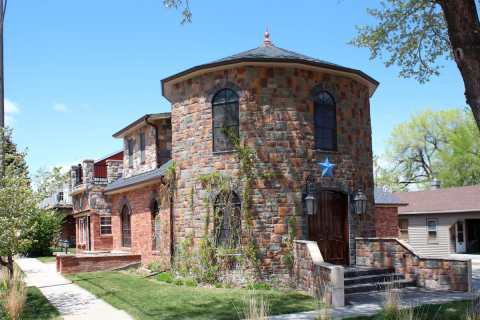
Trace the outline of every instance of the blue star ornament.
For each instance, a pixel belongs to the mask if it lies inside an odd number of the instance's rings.
[[[322,169],[322,177],[333,177],[333,170],[336,165],[330,162],[328,158],[328,157],[323,161],[325,162],[320,162],[318,163]]]

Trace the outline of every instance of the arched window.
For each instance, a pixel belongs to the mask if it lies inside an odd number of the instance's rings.
[[[215,213],[215,219],[214,223],[215,233],[215,242],[217,246],[227,248],[236,248],[240,245],[241,227],[241,203],[239,197],[233,192],[229,193],[222,193],[217,196],[214,209]]]
[[[232,89],[222,89],[216,93],[212,100],[213,136],[213,152],[230,151],[234,149],[231,139],[239,139],[239,99],[237,94]]]
[[[131,213],[130,209],[127,204],[122,207],[121,215],[121,219],[122,241],[122,247],[131,247]]]
[[[159,205],[157,200],[153,200],[151,206],[151,219],[152,241],[152,250],[155,251],[160,251],[161,230]]]
[[[336,113],[336,107],[335,102],[331,94],[326,91],[321,91],[314,96],[314,115],[315,137],[315,149],[328,150],[337,150],[337,136]]]

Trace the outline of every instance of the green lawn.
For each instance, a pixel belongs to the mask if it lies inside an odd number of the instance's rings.
[[[49,303],[37,287],[29,287],[27,291],[27,299],[25,308],[22,315],[22,320],[46,320],[61,319],[60,315],[57,309]],[[8,319],[4,309],[3,308],[3,302],[0,297],[0,319]]]
[[[243,308],[245,299],[251,294],[247,289],[199,288],[179,286],[162,283],[155,280],[142,278],[135,275],[118,272],[97,272],[71,275],[67,277],[77,284],[116,307],[124,310],[137,319],[239,319],[239,311]],[[295,292],[282,292],[274,290],[256,290],[255,294],[261,295],[268,301],[271,315],[314,310],[316,304],[314,299],[305,295]]]
[[[46,256],[34,257],[36,258],[42,262],[45,263],[55,262],[56,260],[56,256],[52,255],[48,256]],[[53,248],[53,252],[64,252],[64,250],[57,248]],[[76,249],[74,248],[69,248],[68,251],[69,253],[74,254]]]
[[[467,319],[465,315],[467,311],[470,307],[471,303],[470,301],[457,301],[444,304],[434,305],[428,305],[422,306],[415,308],[415,319],[422,320],[460,320]],[[348,318],[348,320],[383,320],[387,318],[382,314],[377,314],[379,315],[368,317],[365,316],[361,317]],[[408,316],[404,319],[410,319]]]

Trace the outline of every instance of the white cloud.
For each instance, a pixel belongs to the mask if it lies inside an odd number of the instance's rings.
[[[53,106],[53,110],[59,112],[63,113],[67,111],[68,109],[66,105],[62,103],[55,103]]]
[[[7,99],[4,100],[5,114],[5,122],[7,125],[11,125],[13,122],[13,116],[14,114],[18,114],[20,111],[20,109],[17,104]]]

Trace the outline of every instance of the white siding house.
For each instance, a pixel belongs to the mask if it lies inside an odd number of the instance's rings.
[[[400,231],[404,230],[403,237],[414,248],[421,254],[442,257],[454,253],[480,253],[480,186],[470,186],[424,191],[394,193],[407,205],[399,208],[399,223]]]

